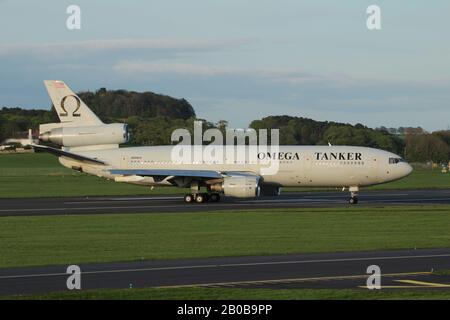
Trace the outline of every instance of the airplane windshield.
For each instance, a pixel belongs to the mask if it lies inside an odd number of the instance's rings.
[[[401,158],[389,158],[389,164],[397,164],[401,162],[405,162],[405,160]]]

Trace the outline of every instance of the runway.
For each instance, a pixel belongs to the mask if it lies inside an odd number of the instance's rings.
[[[257,199],[241,199],[223,198],[221,202],[217,203],[189,204],[184,203],[181,196],[142,196],[120,197],[115,196],[107,197],[46,198],[8,199],[0,199],[0,216],[42,215],[95,214],[118,213],[156,213],[191,212],[225,210],[281,208],[324,207],[344,207],[349,206],[347,202],[349,192],[307,192],[285,193],[278,197],[261,197]],[[373,205],[403,205],[426,204],[450,204],[450,189],[442,190],[403,190],[381,191],[364,191],[360,193],[358,206]]]
[[[367,290],[366,284],[368,276],[367,267],[371,265],[379,265],[381,272],[381,289],[425,289],[450,290],[450,273],[437,273],[438,270],[450,270],[450,249],[424,249],[417,250],[306,254],[220,258],[150,261],[80,265],[81,271],[81,289],[112,288],[173,287],[222,287],[253,288],[349,288]],[[51,292],[67,290],[66,283],[68,277],[67,266],[58,266],[0,269],[0,294],[4,295]]]

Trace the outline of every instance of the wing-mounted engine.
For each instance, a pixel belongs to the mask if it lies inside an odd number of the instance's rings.
[[[100,145],[116,145],[126,143],[129,139],[129,132],[127,124],[116,123],[112,124],[105,124],[93,126],[60,126],[55,128],[51,128],[43,132],[41,127],[39,138],[41,141],[48,142],[61,146],[68,147],[78,147]]]
[[[223,182],[210,185],[210,190],[217,192],[223,192],[225,196],[228,196],[242,198],[258,197],[260,194],[260,177],[255,175],[229,175],[223,178]]]

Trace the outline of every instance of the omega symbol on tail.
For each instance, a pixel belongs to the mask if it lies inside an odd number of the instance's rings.
[[[81,114],[76,112],[79,110],[79,109],[81,105],[81,101],[80,100],[77,96],[73,95],[68,95],[63,98],[62,99],[60,104],[61,108],[64,112],[60,113],[59,115],[64,117],[69,115],[65,107],[65,103],[67,98],[71,97],[75,99],[77,104],[76,108],[75,109],[72,113],[72,116],[75,117],[80,117]]]

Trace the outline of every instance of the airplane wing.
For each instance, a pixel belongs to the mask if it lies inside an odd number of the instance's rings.
[[[223,175],[217,171],[209,170],[190,170],[168,169],[128,169],[122,170],[118,169],[109,170],[111,174],[128,175],[148,176],[171,177],[189,177],[196,178],[215,179],[219,179],[223,178]]]
[[[145,176],[154,178],[157,181],[167,181],[179,187],[187,187],[192,180],[202,180],[207,184],[211,184],[223,182],[224,178],[234,176],[251,176],[261,178],[260,176],[252,172],[237,171],[229,172],[221,172],[213,170],[171,169],[113,169],[108,171],[112,174],[127,176]]]
[[[86,157],[78,154],[76,154],[59,149],[47,146],[42,145],[30,144],[30,146],[34,148],[36,150],[50,153],[59,156],[63,156],[87,163],[106,165],[106,163],[100,160],[93,158]]]

